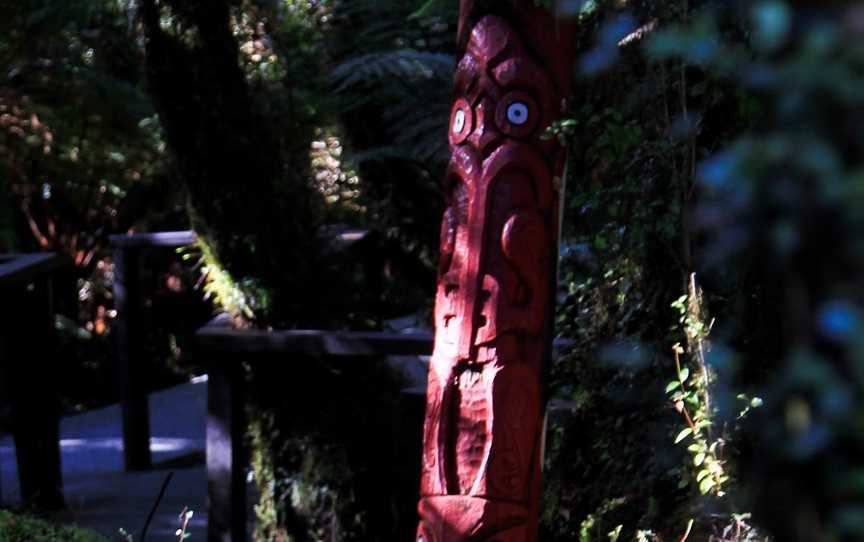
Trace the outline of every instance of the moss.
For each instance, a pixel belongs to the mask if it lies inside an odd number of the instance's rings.
[[[108,542],[108,539],[95,532],[71,526],[63,526],[29,516],[2,510],[0,510],[0,542]]]
[[[268,295],[249,279],[238,283],[217,257],[213,246],[205,236],[200,235],[191,247],[182,249],[183,259],[188,260],[197,259],[195,265],[199,268],[206,298],[236,319],[245,320],[253,320],[258,312],[266,311]]]
[[[334,368],[314,358],[294,359],[290,366],[260,366],[250,379],[250,434],[253,452],[252,461],[260,496],[256,510],[257,522],[255,542],[288,541],[359,541],[368,542],[403,539],[410,536],[415,527],[412,513],[417,489],[404,487],[402,472],[407,469],[415,476],[415,465],[403,465],[395,451],[399,444],[395,429],[399,415],[398,392],[405,384],[382,363],[368,358]]]

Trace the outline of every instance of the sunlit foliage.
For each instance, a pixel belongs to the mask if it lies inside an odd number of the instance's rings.
[[[24,213],[27,228],[17,228],[17,241],[22,247],[35,246],[43,250],[57,250],[70,256],[78,266],[90,266],[109,233],[131,227],[141,218],[121,203],[132,193],[141,198],[158,174],[163,152],[159,124],[142,89],[135,42],[128,36],[126,12],[114,2],[74,2],[59,4],[24,1],[5,8],[0,27],[0,69],[4,79],[0,84],[0,169],[0,182],[16,196],[12,204]]]

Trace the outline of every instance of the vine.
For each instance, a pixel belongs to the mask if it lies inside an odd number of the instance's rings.
[[[688,293],[675,300],[670,306],[679,313],[679,323],[685,338],[685,346],[676,342],[672,348],[676,378],[668,383],[665,390],[674,408],[685,420],[685,427],[678,432],[674,440],[675,444],[686,443],[693,475],[682,475],[679,486],[683,489],[695,481],[700,495],[717,499],[724,504],[724,509],[735,509],[728,494],[734,483],[726,447],[732,442],[741,422],[752,409],[762,406],[761,398],[738,394],[736,398],[744,404],[731,426],[727,423],[718,424],[719,414],[713,400],[718,379],[717,373],[705,359],[710,349],[708,338],[714,326],[714,319],[709,319],[701,289],[697,284],[695,273],[689,276]],[[728,514],[729,522],[721,528],[715,528],[716,535],[711,537],[710,541],[768,541],[747,523],[751,514],[732,511]],[[693,527],[692,518],[682,541],[686,540]]]

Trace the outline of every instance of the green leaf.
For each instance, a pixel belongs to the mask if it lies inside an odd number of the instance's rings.
[[[705,453],[699,453],[694,456],[693,461],[694,466],[698,467],[702,465],[704,463],[706,455]]]
[[[679,373],[679,378],[681,382],[686,382],[690,375],[689,368],[685,367]]]
[[[603,235],[599,234],[594,238],[594,247],[598,250],[604,250],[608,247],[608,243],[606,239]]]
[[[702,495],[709,493],[708,492],[712,489],[715,484],[713,479],[710,477],[705,477],[699,484],[699,489]]]
[[[667,384],[665,391],[667,394],[673,391],[678,388],[681,384],[680,385],[680,381],[672,381]]]
[[[679,432],[679,433],[676,437],[674,442],[676,444],[680,442],[686,438],[688,436],[692,434],[692,428],[688,427]]]

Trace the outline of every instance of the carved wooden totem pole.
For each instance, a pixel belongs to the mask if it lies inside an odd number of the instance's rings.
[[[560,116],[569,90],[572,47],[569,28],[531,0],[462,0],[458,36],[462,55],[455,74],[455,97],[448,131],[452,156],[444,186],[447,204],[441,231],[441,252],[435,314],[436,331],[434,352],[429,370],[417,542],[534,542],[537,538],[541,449],[544,407],[542,383],[544,364],[551,348],[553,295],[556,267],[563,150],[553,141],[541,141],[541,132]]]

